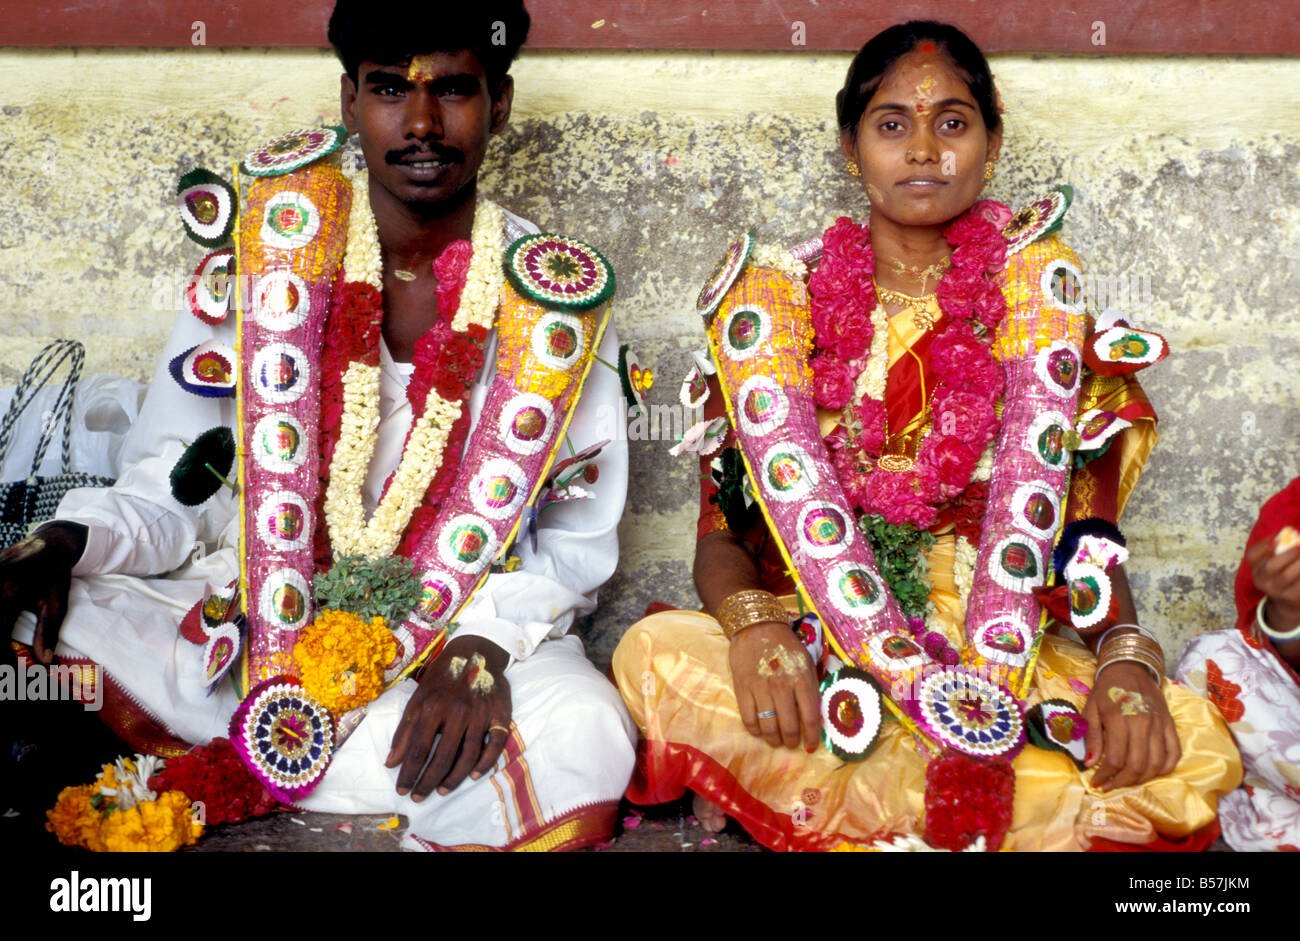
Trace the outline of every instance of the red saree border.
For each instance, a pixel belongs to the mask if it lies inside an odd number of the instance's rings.
[[[786,852],[827,852],[841,843],[864,843],[838,834],[816,833],[803,828],[805,835],[797,834],[790,815],[777,813],[747,793],[724,767],[708,755],[690,746],[674,743],[653,744],[643,739],[639,742],[637,766],[625,796],[633,803],[644,806],[665,803],[681,798],[688,789],[702,794],[721,807],[728,817],[736,819],[747,832],[770,850]],[[1220,826],[1217,817],[1211,823],[1179,840],[1160,837],[1145,844],[1131,844],[1100,838],[1091,838],[1087,852],[1203,852],[1219,838]],[[671,769],[669,774],[653,772],[652,768]],[[884,833],[880,837],[887,839],[894,834]]]
[[[797,833],[790,815],[777,813],[743,789],[727,769],[707,754],[689,745],[674,743],[655,744],[641,738],[633,779],[625,793],[629,801],[644,806],[666,803],[681,798],[688,789],[702,794],[721,807],[728,816],[736,819],[748,833],[769,849],[785,852],[812,852],[827,851],[840,843],[850,841],[838,834],[824,834],[802,828],[803,834]],[[675,773],[657,775],[651,768],[670,769]]]
[[[103,683],[103,699],[98,717],[123,741],[136,752],[166,758],[176,757],[190,752],[195,747],[178,736],[127,692],[125,688],[102,666],[87,658],[58,657],[57,664],[93,669]],[[28,663],[37,664],[28,645],[14,642],[13,646],[24,669]],[[82,703],[94,702],[94,695],[87,699],[83,688]]]

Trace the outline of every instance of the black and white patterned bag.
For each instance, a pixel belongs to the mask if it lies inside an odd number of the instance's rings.
[[[115,482],[112,478],[68,471],[72,405],[84,361],[84,345],[76,340],[56,340],[40,351],[28,367],[16,388],[8,409],[0,423],[0,466],[4,463],[18,420],[25,409],[65,362],[69,362],[69,374],[42,429],[28,478],[24,480],[0,483],[0,549],[23,540],[33,527],[52,518],[65,493],[74,488],[109,486]],[[62,429],[62,472],[54,476],[38,477],[37,471],[60,425]]]

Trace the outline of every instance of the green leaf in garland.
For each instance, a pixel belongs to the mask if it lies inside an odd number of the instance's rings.
[[[204,432],[188,447],[171,471],[170,478],[171,491],[176,500],[186,506],[197,506],[209,499],[224,485],[237,493],[238,487],[228,479],[235,457],[235,441],[230,428],[219,426]]]
[[[925,553],[935,542],[935,537],[927,531],[918,529],[912,524],[889,525],[880,515],[866,515],[859,520],[859,528],[871,547],[879,572],[898,602],[904,615],[909,618],[925,616],[930,592],[927,578],[929,571]]]
[[[330,609],[349,612],[367,620],[382,616],[390,626],[394,627],[403,623],[421,600],[422,586],[410,560],[400,556],[369,559],[360,555],[338,557],[328,571],[316,574],[313,579],[314,598],[318,610]]]

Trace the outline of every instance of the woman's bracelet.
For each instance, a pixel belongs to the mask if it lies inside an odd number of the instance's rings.
[[[1126,634],[1109,637],[1099,646],[1097,667],[1095,675],[1099,674],[1108,666],[1119,661],[1130,661],[1140,663],[1152,671],[1156,683],[1160,684],[1164,675],[1165,664],[1163,651],[1158,642],[1144,632],[1137,634]]]
[[[789,623],[790,619],[787,611],[774,595],[769,592],[760,590],[742,590],[727,596],[719,605],[717,611],[717,619],[725,635],[730,639],[743,630],[757,624],[770,622]]]
[[[1273,642],[1289,642],[1300,638],[1300,624],[1287,631],[1279,631],[1270,627],[1264,619],[1264,610],[1268,600],[1267,596],[1262,599],[1257,607],[1256,616],[1256,622],[1262,633]]]

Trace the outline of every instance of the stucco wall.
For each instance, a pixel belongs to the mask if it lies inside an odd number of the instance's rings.
[[[1065,181],[1078,192],[1064,231],[1093,274],[1140,289],[1132,310],[1170,340],[1175,353],[1143,380],[1163,419],[1162,438],[1125,521],[1140,612],[1175,657],[1185,637],[1231,620],[1231,578],[1258,505],[1300,471],[1299,325],[1300,246],[1300,64],[1289,59],[1009,57],[992,61],[1005,100],[1007,140],[990,195],[1015,205]],[[862,215],[866,199],[844,174],[835,144],[832,102],[849,57],[788,54],[535,53],[518,62],[515,119],[490,156],[483,184],[500,202],[551,230],[572,232],[604,248],[620,274],[616,316],[621,334],[659,374],[652,402],[672,405],[691,350],[704,342],[691,306],[698,287],[731,234],[754,224],[762,241],[801,241],[840,214]],[[226,169],[255,143],[296,125],[337,120],[338,67],[324,52],[217,51],[0,51],[0,385],[9,385],[49,337],[78,336],[89,346],[88,370],[147,378],[176,313],[155,303],[155,276],[184,277],[201,254],[183,235],[171,198],[177,176],[194,166]],[[622,632],[652,600],[694,605],[689,567],[694,535],[696,467],[667,457],[668,441],[636,441],[621,565],[586,636],[596,658],[605,662]]]

